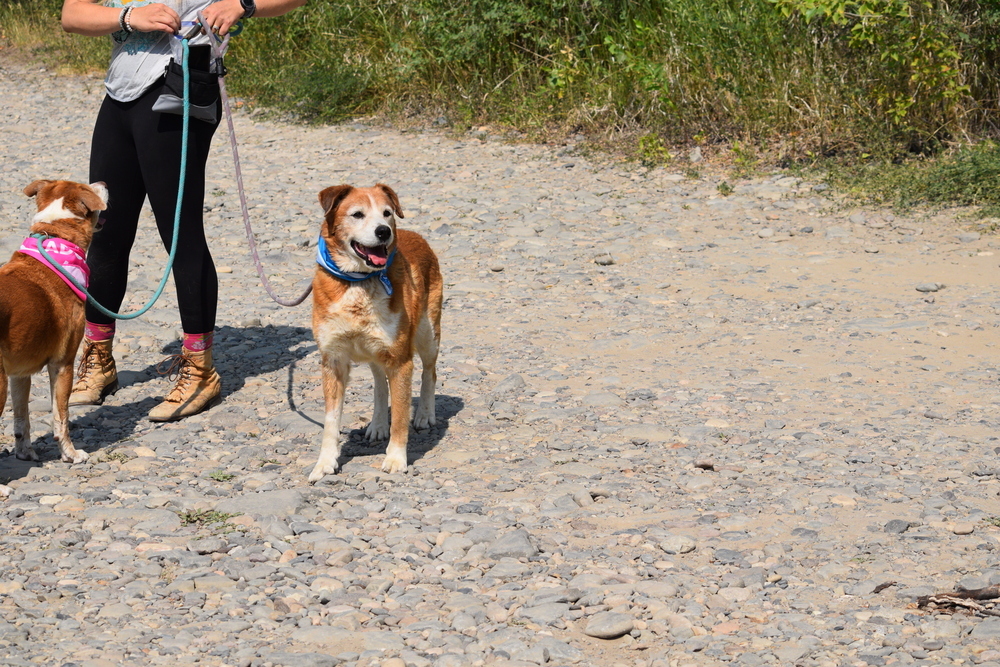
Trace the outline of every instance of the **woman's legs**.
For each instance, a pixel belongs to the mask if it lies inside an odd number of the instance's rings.
[[[112,202],[106,214],[105,229],[94,240],[106,234],[103,242],[92,245],[88,260],[92,273],[91,293],[101,304],[113,310],[119,310],[126,290],[129,253],[134,242],[139,214],[144,199],[148,195],[161,239],[168,252],[173,238],[181,162],[182,116],[153,112],[151,108],[161,92],[158,84],[134,102],[122,104],[106,99],[95,128],[91,162],[91,178],[107,182]],[[149,418],[160,421],[177,419],[202,411],[218,399],[222,384],[212,362],[211,346],[217,308],[218,284],[215,268],[204,233],[203,214],[206,163],[216,125],[192,118],[189,122],[184,190],[173,271],[182,326],[185,336],[177,384],[162,404],[152,411]],[[104,336],[115,321],[88,307],[88,330]],[[111,335],[100,347],[90,340],[83,363],[103,350],[110,359]],[[97,403],[108,387],[98,387]]]

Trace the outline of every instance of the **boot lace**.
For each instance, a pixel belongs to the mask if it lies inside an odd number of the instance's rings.
[[[102,349],[96,342],[90,342],[85,347],[78,367],[77,376],[77,381],[84,381],[91,371],[98,369],[102,366]]]
[[[195,379],[192,372],[194,366],[193,362],[182,354],[178,354],[167,358],[160,362],[157,366],[157,372],[171,381],[177,381],[173,389],[165,399],[168,402],[178,402],[180,397],[183,397],[186,390],[187,385]],[[175,394],[179,397],[176,399],[173,398]]]

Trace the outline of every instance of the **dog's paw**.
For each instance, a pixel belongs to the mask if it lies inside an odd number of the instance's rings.
[[[407,460],[406,451],[398,452],[387,454],[381,467],[382,471],[392,474],[405,472],[407,468]]]
[[[326,474],[334,474],[338,471],[339,465],[335,459],[331,462],[325,461],[321,458],[314,467],[308,478],[309,483],[315,483],[321,480]]]
[[[62,453],[61,460],[68,463],[75,464],[87,462],[89,458],[89,454],[83,450],[75,449],[68,453]]]
[[[6,498],[10,496],[13,490],[10,486],[0,484],[0,497]]]
[[[28,461],[38,461],[39,457],[32,447],[17,447],[15,450],[16,459]]]
[[[368,441],[384,440],[388,438],[390,434],[390,427],[387,420],[377,420],[370,423],[366,429],[365,433]]]
[[[413,427],[418,430],[425,429],[436,424],[436,419],[433,411],[420,406],[417,410],[412,421]]]

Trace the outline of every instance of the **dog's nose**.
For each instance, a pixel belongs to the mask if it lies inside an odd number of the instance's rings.
[[[383,242],[387,241],[391,238],[392,232],[390,227],[386,225],[379,225],[375,230],[375,235],[378,240]]]

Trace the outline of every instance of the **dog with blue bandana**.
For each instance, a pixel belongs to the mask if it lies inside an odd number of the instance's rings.
[[[435,424],[436,361],[439,349],[443,283],[437,258],[427,242],[416,232],[397,228],[397,220],[404,218],[396,193],[385,184],[367,188],[340,185],[324,189],[318,196],[325,214],[318,241],[316,274],[313,283],[313,331],[320,351],[325,405],[325,421],[319,458],[308,478],[313,483],[338,470],[341,449],[340,434],[345,391],[353,363],[368,363],[374,378],[374,414],[365,434],[371,440],[389,439],[381,470],[392,473],[406,471],[414,356],[419,354],[422,365],[420,399],[412,421],[415,428],[422,429]]]

